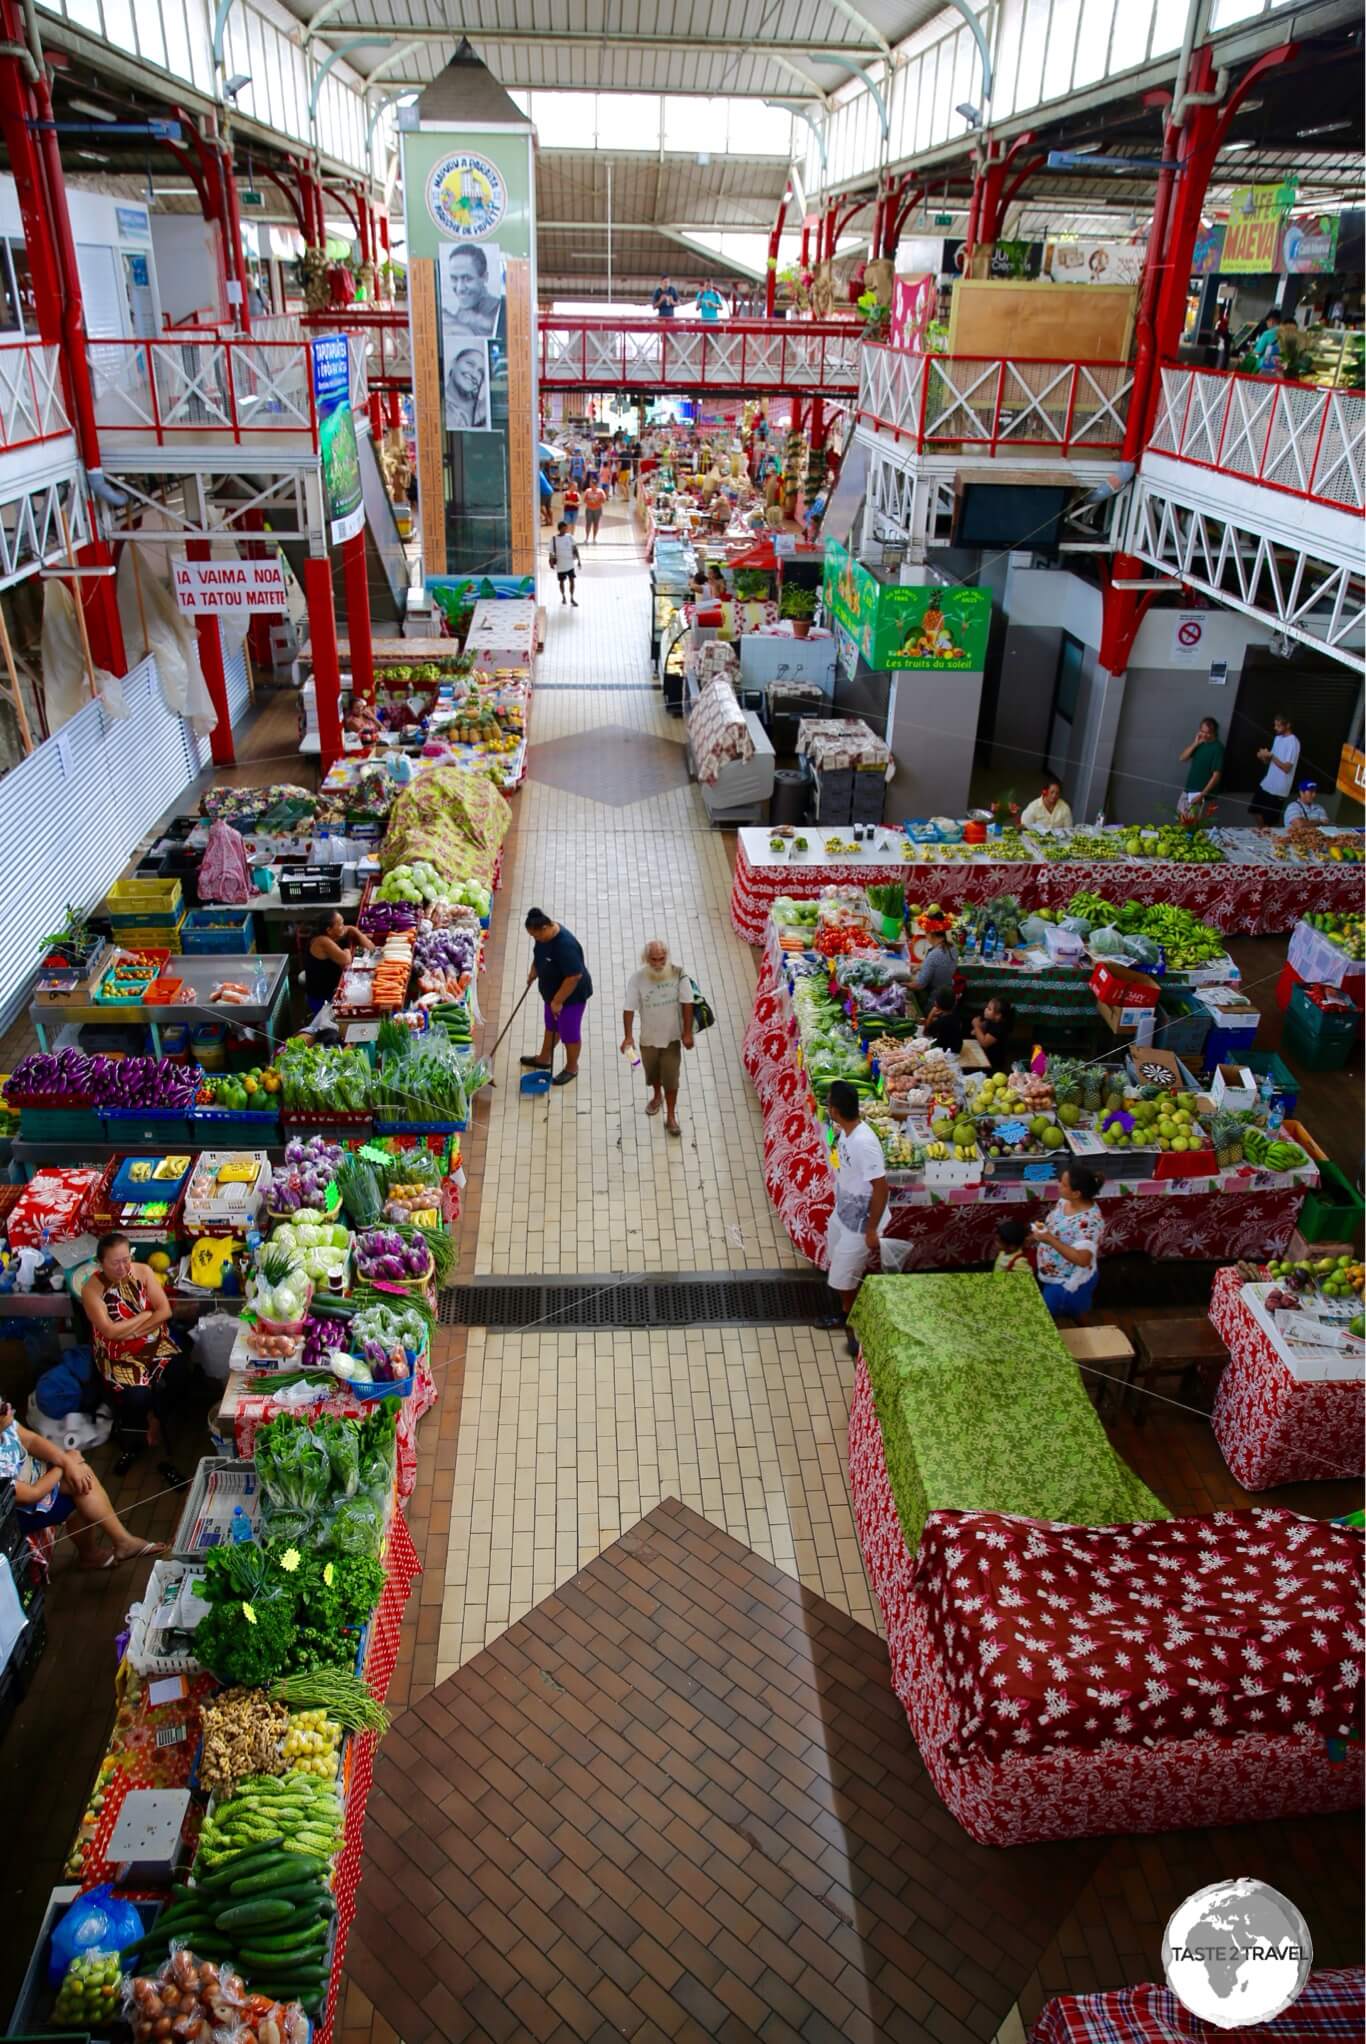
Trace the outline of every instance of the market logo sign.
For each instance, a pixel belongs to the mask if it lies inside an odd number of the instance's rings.
[[[834,540],[825,541],[823,594],[826,610],[850,634],[867,665],[877,671],[977,671],[984,665],[991,617],[991,593],[974,587],[884,585]]]
[[[1285,217],[1295,202],[1296,188],[1292,182],[1277,186],[1247,187],[1236,190],[1231,197],[1220,268],[1222,274],[1273,274],[1276,269]]]
[[[508,203],[507,185],[498,167],[487,157],[473,151],[456,151],[440,158],[427,176],[425,191],[428,213],[440,232],[458,240],[474,240],[493,233],[506,215]]]
[[[1338,215],[1325,215],[1316,219],[1293,220],[1285,227],[1279,269],[1287,274],[1331,273],[1336,269],[1339,222]]]
[[[1275,1888],[1259,1880],[1246,1878],[1204,1887],[1179,1905],[1167,1924],[1161,1945],[1166,1982],[1186,2010],[1199,2019],[1228,2030],[1269,2023],[1301,1995],[1309,1976],[1313,1955],[1309,1929],[1300,1910]]]

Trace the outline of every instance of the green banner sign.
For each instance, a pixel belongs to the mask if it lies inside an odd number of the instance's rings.
[[[823,591],[826,610],[850,633],[867,665],[877,671],[980,670],[985,662],[991,612],[990,592],[976,587],[883,584],[835,541],[825,542]]]

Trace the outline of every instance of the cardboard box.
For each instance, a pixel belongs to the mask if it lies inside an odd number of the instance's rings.
[[[1096,964],[1089,983],[1099,1002],[1122,1008],[1156,1008],[1161,989],[1159,982],[1147,975],[1102,959]]]
[[[1105,1025],[1116,1035],[1131,1034],[1139,1045],[1151,1045],[1155,1027],[1156,1009],[1151,1007],[1119,1006],[1104,1002],[1098,1002],[1098,1011]]]
[[[1215,1070],[1208,1094],[1214,1106],[1232,1112],[1256,1108],[1259,1098],[1256,1077],[1249,1068],[1232,1064],[1220,1064]]]
[[[1188,1092],[1193,1095],[1199,1092],[1196,1080],[1177,1056],[1172,1052],[1160,1049],[1144,1048],[1140,1058],[1131,1049],[1127,1060],[1129,1076],[1135,1084],[1142,1086],[1151,1085],[1173,1092]]]

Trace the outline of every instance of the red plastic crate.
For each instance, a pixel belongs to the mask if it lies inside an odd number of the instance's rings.
[[[1275,998],[1278,1009],[1283,1012],[1288,1009],[1295,987],[1304,983],[1292,965],[1288,961],[1282,969],[1277,981]]]

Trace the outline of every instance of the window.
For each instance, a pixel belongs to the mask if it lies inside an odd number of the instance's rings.
[[[1105,77],[1114,0],[1082,0],[1082,15],[1073,90],[1095,83]]]
[[[534,117],[541,146],[547,148],[580,149],[596,147],[595,135],[596,95],[590,93],[539,91],[534,96]]]
[[[23,332],[25,325],[18,292],[11,271],[10,260],[16,246],[22,251],[25,244],[11,240],[6,244],[0,244],[0,334],[14,334]],[[37,333],[36,313],[30,308],[29,326],[32,333]],[[27,279],[27,264],[25,256],[25,274]]]
[[[660,145],[660,102],[657,95],[618,93],[598,94],[596,101],[596,146],[602,149],[656,153]],[[592,134],[584,137],[581,146],[594,146]]]

